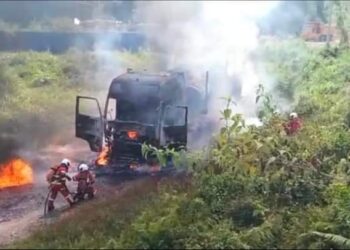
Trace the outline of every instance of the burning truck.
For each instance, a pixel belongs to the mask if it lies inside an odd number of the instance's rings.
[[[138,72],[128,69],[128,71],[112,80],[108,93],[103,114],[97,98],[82,96],[76,96],[76,137],[87,141],[91,151],[100,153],[95,165],[96,172],[110,173],[129,172],[133,173],[147,170],[152,166],[157,165],[156,159],[145,158],[142,154],[142,145],[146,144],[158,148],[171,148],[178,150],[187,147],[187,136],[191,123],[207,112],[208,92],[208,71],[205,78],[205,90],[201,90],[198,86],[189,83],[185,72],[169,72],[153,74],[146,72]],[[97,111],[93,114],[92,110]]]

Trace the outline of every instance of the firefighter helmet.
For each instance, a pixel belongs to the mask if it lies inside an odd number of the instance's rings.
[[[64,166],[70,167],[71,164],[69,160],[67,159],[63,159],[61,162],[61,164],[66,165]]]
[[[293,119],[298,117],[297,113],[296,112],[292,112],[291,114],[290,112],[290,118],[292,118]]]
[[[83,163],[79,165],[78,170],[79,172],[86,171],[89,169],[88,165]]]

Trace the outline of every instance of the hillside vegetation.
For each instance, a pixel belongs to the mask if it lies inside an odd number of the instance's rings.
[[[290,109],[298,112],[303,120],[303,129],[298,135],[291,137],[286,136],[281,125],[286,115],[276,112],[274,99],[261,89],[258,94],[261,105],[260,116],[263,122],[262,127],[246,126],[241,116],[233,113],[229,107],[221,112],[226,124],[216,138],[215,143],[203,152],[194,152],[187,155],[189,176],[161,181],[157,187],[146,181],[117,199],[93,204],[89,207],[77,208],[76,216],[69,216],[59,223],[39,230],[28,238],[11,246],[19,248],[192,248],[238,248],[242,249],[259,248],[350,248],[350,191],[348,175],[350,168],[350,143],[349,84],[350,50],[339,48],[312,49],[297,40],[288,42],[268,43],[260,48],[256,56],[261,59],[269,74],[274,75],[276,91],[291,103]]]

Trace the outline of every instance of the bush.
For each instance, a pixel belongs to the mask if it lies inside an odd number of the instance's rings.
[[[327,51],[311,49],[297,41],[266,44],[260,52],[271,74],[275,76],[281,90],[296,101],[289,109],[298,111],[303,121],[302,130],[295,136],[286,136],[281,125],[284,121],[282,115],[278,114],[270,93],[259,90],[264,114],[262,127],[247,126],[241,115],[233,113],[230,107],[231,100],[227,100],[228,105],[222,112],[222,118],[225,124],[208,149],[199,157],[201,166],[187,167],[188,171],[193,171],[191,188],[187,188],[187,182],[179,178],[176,185],[158,185],[158,195],[145,195],[146,190],[139,190],[141,199],[126,200],[127,204],[121,200],[116,204],[125,205],[126,209],[120,210],[109,210],[110,203],[105,209],[97,209],[91,218],[79,225],[86,230],[84,235],[73,223],[34,235],[22,246],[51,247],[63,246],[76,247],[88,247],[82,241],[86,239],[90,246],[112,248],[286,248],[341,247],[348,246],[350,231],[350,193],[347,176],[350,166],[348,155],[350,147],[350,139],[344,122],[347,118],[348,97],[346,69],[349,63],[350,50]],[[137,63],[140,58],[134,55],[123,54],[123,60],[131,56]],[[42,89],[55,87],[55,82],[46,86],[37,87]],[[13,64],[20,69],[23,65],[20,60]],[[52,71],[56,76],[62,74],[62,69]],[[53,243],[51,239],[53,232],[58,240]],[[32,75],[23,75],[24,79],[33,79]],[[96,61],[88,65],[92,68],[98,65]],[[69,72],[73,62],[63,72]],[[25,89],[34,93],[36,88]],[[88,240],[88,235],[95,236]]]
[[[233,176],[227,173],[213,176],[211,175],[204,175],[201,180],[199,190],[199,195],[209,207],[212,213],[221,216],[225,213],[228,208],[230,201],[244,194],[244,185]]]
[[[255,205],[255,204],[250,201],[246,201],[242,200],[243,201],[237,201],[229,213],[230,218],[231,217],[232,221],[236,226],[241,227],[255,227],[260,225],[264,222],[263,215],[260,211],[258,211],[256,206]]]
[[[0,104],[1,110],[0,117],[0,121],[5,124],[11,121],[15,121],[17,131],[26,131],[26,133],[14,134],[9,130],[1,131],[3,133],[9,133],[20,140],[23,135],[27,138],[31,135],[33,135],[30,140],[33,145],[39,145],[50,141],[50,137],[59,134],[66,134],[67,136],[74,136],[61,131],[71,130],[74,119],[75,105],[75,99],[76,95],[84,93],[95,96],[97,91],[101,91],[104,99],[112,77],[117,76],[116,68],[125,66],[122,64],[132,64],[134,59],[139,65],[146,62],[142,60],[147,60],[151,55],[145,52],[139,52],[143,55],[128,55],[128,52],[116,52],[113,54],[117,59],[119,55],[127,58],[122,62],[117,65],[111,64],[112,71],[107,72],[99,68],[98,57],[93,52],[87,53],[80,52],[76,50],[72,50],[62,55],[54,55],[48,52],[40,52],[0,53]],[[41,134],[35,131],[42,130]]]

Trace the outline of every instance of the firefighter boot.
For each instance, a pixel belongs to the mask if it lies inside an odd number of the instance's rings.
[[[48,205],[48,212],[52,212],[55,208],[54,205],[53,200],[49,200]]]
[[[88,195],[89,200],[90,199],[94,198],[94,197],[96,193],[96,191],[93,186],[89,186],[88,189],[88,193],[87,191]]]

